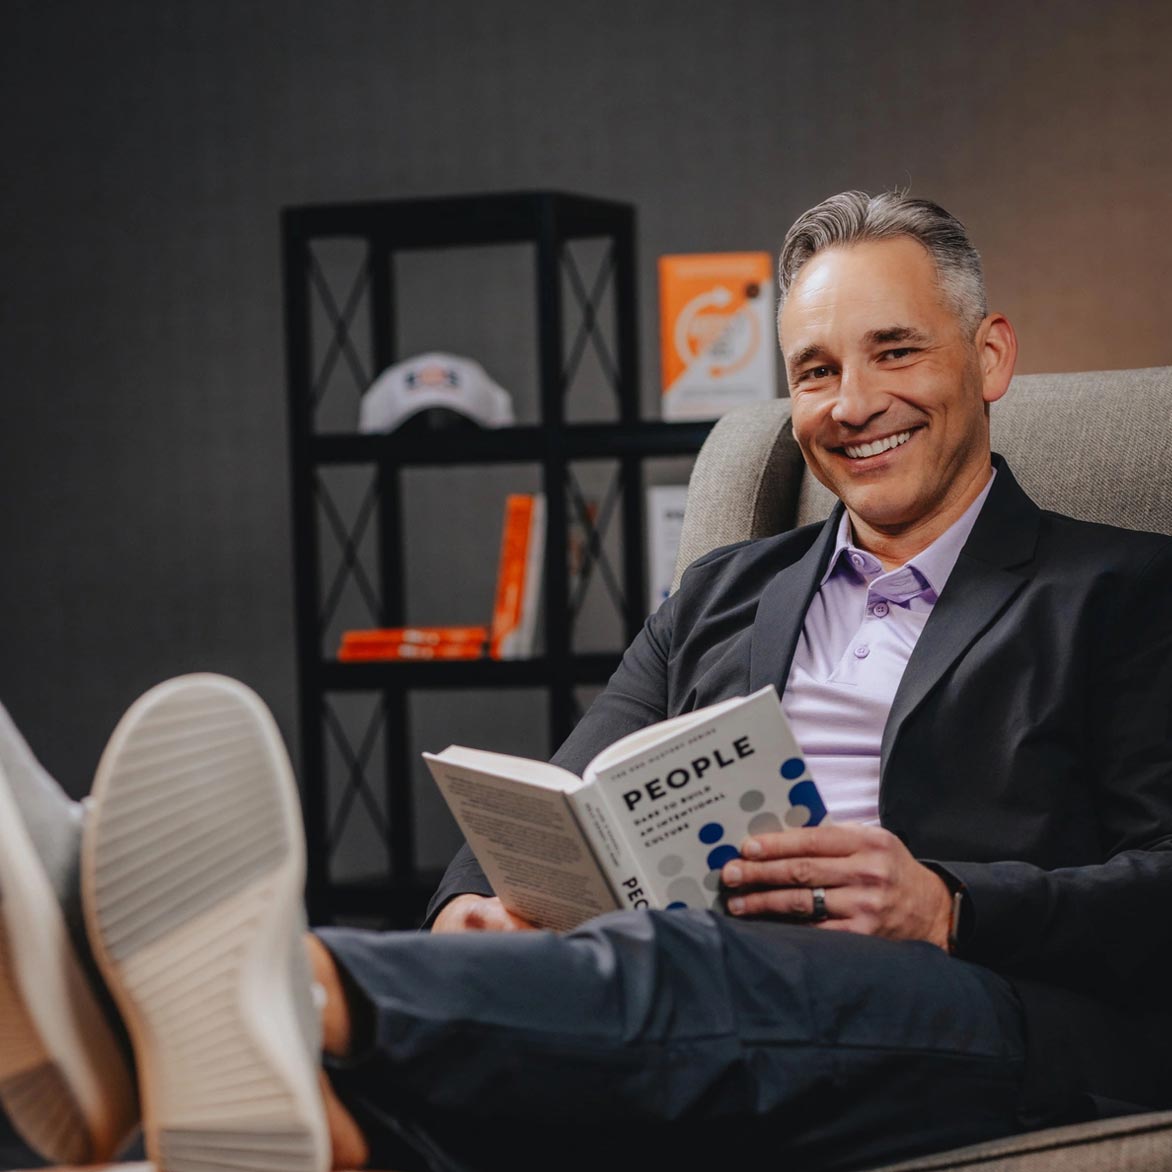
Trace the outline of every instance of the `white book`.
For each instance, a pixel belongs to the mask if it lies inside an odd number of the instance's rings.
[[[709,908],[719,904],[719,869],[736,855],[744,836],[823,822],[827,811],[784,715],[774,686],[767,686],[749,696],[735,698],[641,729],[617,741],[593,759],[582,778],[549,763],[457,746],[423,757],[492,887],[506,907],[541,927],[563,930],[604,912],[621,908]]]
[[[647,490],[647,513],[648,519],[647,536],[649,574],[649,613],[653,613],[670,595],[678,555],[687,498],[687,485],[650,486]]]

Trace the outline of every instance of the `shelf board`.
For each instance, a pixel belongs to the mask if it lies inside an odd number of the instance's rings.
[[[558,240],[611,235],[622,225],[634,225],[634,206],[625,203],[552,191],[514,192],[357,202],[353,203],[288,207],[281,211],[286,234],[295,241],[321,237],[366,237],[388,251],[447,248],[509,243],[534,244],[547,227]]]
[[[606,459],[628,455],[651,456],[687,455],[697,452],[714,425],[714,421],[678,422],[647,421],[634,424],[612,423],[568,424],[559,436],[533,424],[495,429],[464,429],[412,435],[380,434],[324,433],[310,437],[310,457],[319,464],[354,464],[386,462],[399,465],[425,465],[538,462],[548,455],[576,459]]]
[[[545,687],[558,672],[545,656],[528,659],[506,660],[485,659],[464,661],[376,661],[355,663],[326,660],[318,667],[321,685],[329,691],[367,691],[390,687],[407,687],[420,689],[471,688],[480,686],[529,687]],[[570,656],[562,670],[569,679],[578,684],[605,683],[617,667],[621,657],[619,652],[578,654]]]

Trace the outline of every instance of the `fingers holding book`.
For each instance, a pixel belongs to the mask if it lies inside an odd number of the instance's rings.
[[[897,837],[881,827],[852,824],[834,824],[753,836],[741,843],[741,857],[726,864],[721,873],[722,884],[730,893],[725,906],[735,916],[760,915],[811,922],[816,927],[900,939],[925,940],[946,948],[952,896],[939,876],[918,862]]]

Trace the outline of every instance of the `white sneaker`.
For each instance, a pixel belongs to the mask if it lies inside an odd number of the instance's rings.
[[[79,882],[79,853],[84,815],[39,764],[4,709],[0,705],[0,1102],[24,1140],[52,1163],[87,1163],[112,1159],[134,1130],[139,1118],[130,1055],[91,959],[83,926]]]
[[[162,683],[137,701],[118,725],[100,761],[82,852],[85,917],[96,958],[130,1031],[140,1078],[147,1153],[157,1166],[175,1172],[240,1169],[250,1172],[324,1172],[331,1162],[328,1135],[318,1083],[320,1027],[303,940],[304,845],[296,786],[278,728],[260,698],[238,682],[214,675],[193,675]]]

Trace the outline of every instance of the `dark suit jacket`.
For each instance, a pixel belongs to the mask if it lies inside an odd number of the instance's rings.
[[[960,955],[1011,977],[1023,1001],[1036,1071],[1063,1075],[1098,1096],[1143,1105],[1172,1104],[1172,1073],[1153,1037],[1172,1043],[1172,1019],[1164,1010],[1172,950],[1172,539],[1077,521],[1037,509],[998,457],[999,474],[975,526],[911,656],[890,712],[882,743],[880,818],[920,859],[941,864],[968,892]],[[554,758],[579,773],[596,752],[635,728],[772,683],[784,687],[805,613],[834,545],[841,505],[827,523],[716,551],[697,561],[631,646],[609,685]],[[489,891],[483,876],[466,850],[453,863],[433,903],[434,910],[458,891]]]

